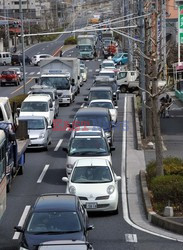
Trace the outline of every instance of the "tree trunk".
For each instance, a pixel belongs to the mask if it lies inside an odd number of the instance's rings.
[[[154,133],[155,143],[156,161],[156,176],[160,176],[164,175],[163,162],[163,154],[162,141],[160,125],[160,116],[158,110],[159,110],[158,105],[158,94],[156,97],[157,89],[157,79],[155,80],[153,80],[152,85],[153,95],[155,95],[152,98],[153,121]]]

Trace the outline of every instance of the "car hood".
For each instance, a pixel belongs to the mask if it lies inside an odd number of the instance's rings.
[[[36,138],[40,138],[38,137],[42,134],[45,134],[45,130],[44,129],[38,130],[32,130],[28,129],[28,134],[30,139]]]
[[[107,190],[108,186],[113,185],[115,184],[112,182],[108,182],[110,183],[93,183],[89,184],[85,183],[83,184],[71,183],[70,185],[75,187],[76,189],[76,195],[79,196],[89,197],[90,199],[94,199],[99,196],[103,196],[110,195],[107,192]]]
[[[28,247],[29,250],[37,250],[37,247],[35,246],[41,245],[39,244],[47,241],[58,240],[86,240],[84,235],[83,231],[81,231],[76,233],[61,234],[53,235],[54,234],[35,235],[27,233],[25,233],[25,239],[27,243]]]

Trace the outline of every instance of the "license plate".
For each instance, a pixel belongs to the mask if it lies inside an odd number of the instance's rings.
[[[97,203],[86,203],[86,209],[96,209],[97,207]]]

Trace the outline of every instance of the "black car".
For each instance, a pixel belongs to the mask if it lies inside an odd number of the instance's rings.
[[[90,108],[82,108],[78,110],[74,118],[74,119],[73,123],[70,123],[69,126],[73,128],[75,128],[81,126],[97,126],[103,128],[104,131],[108,141],[111,147],[113,144],[113,133],[114,135],[113,127],[115,126],[112,121],[110,113],[108,109],[104,108],[88,107]]]
[[[11,64],[14,65],[23,65],[23,58],[22,54],[13,54],[11,58]],[[27,65],[31,65],[32,63],[32,62],[31,58],[26,55],[25,56],[25,64]]]
[[[46,194],[42,195],[37,199],[30,212],[23,227],[16,226],[15,230],[22,233],[20,247],[31,250],[36,250],[38,246],[42,243],[47,241],[60,240],[77,240],[86,241],[89,230],[93,229],[93,226],[88,226],[88,218],[87,213],[85,209],[80,202],[79,198],[74,195],[57,193],[59,194]]]

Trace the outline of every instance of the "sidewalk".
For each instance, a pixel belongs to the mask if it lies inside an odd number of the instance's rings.
[[[133,114],[132,102],[131,101],[132,96],[128,96],[127,115],[127,119],[130,125],[127,134],[127,160],[126,164],[127,176],[126,180],[127,182],[127,194],[128,202],[129,216],[131,220],[135,225],[133,226],[138,229],[144,231],[151,231],[155,235],[164,235],[162,236],[173,238],[177,240],[182,240],[182,235],[178,235],[165,230],[154,226],[150,223],[148,221],[145,215],[144,209],[141,192],[140,188],[139,173],[140,170],[146,170],[146,164],[144,152],[143,150],[135,150],[135,130],[133,118],[132,114]]]

